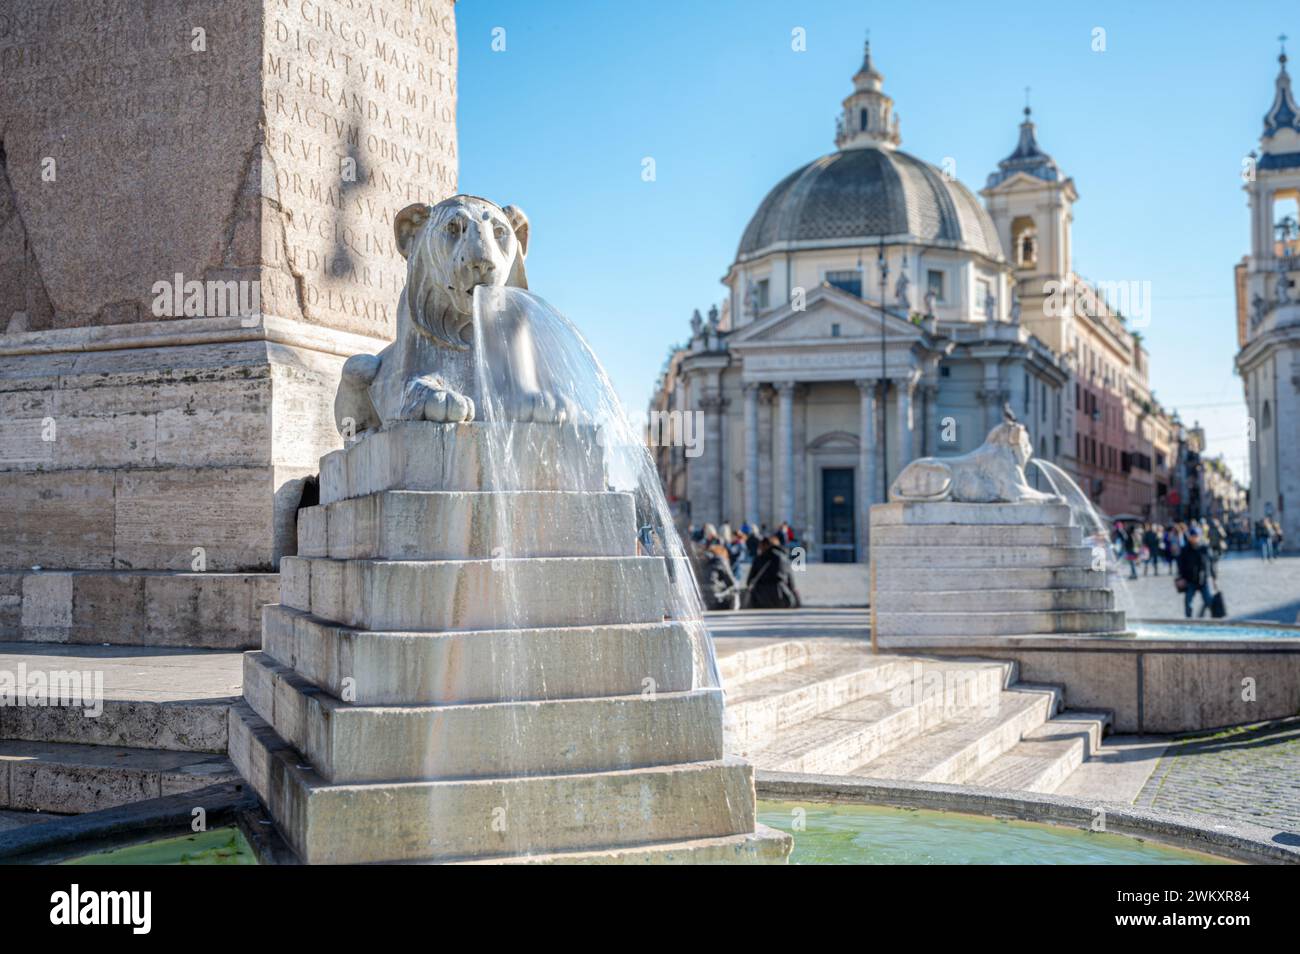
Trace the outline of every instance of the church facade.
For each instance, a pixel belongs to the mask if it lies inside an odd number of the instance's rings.
[[[651,439],[667,491],[689,523],[791,524],[813,560],[847,562],[866,560],[869,506],[886,499],[889,484],[906,463],[920,456],[961,454],[978,447],[1007,410],[1028,426],[1037,456],[1053,461],[1074,455],[1078,366],[1045,338],[1042,285],[1053,264],[1068,277],[1071,182],[1042,174],[1056,165],[1037,149],[1027,117],[1018,151],[1002,163],[984,193],[989,207],[946,172],[900,150],[899,122],[868,47],[839,118],[834,151],[792,172],[770,191],[747,226],[725,278],[727,297],[705,320],[696,312],[688,345],[672,353],[651,404]],[[693,452],[664,425],[679,427],[687,414],[699,439]],[[1013,261],[1004,252],[1013,242],[1022,253]]]
[[[1237,323],[1240,349],[1235,363],[1242,380],[1248,410],[1250,482],[1249,504],[1252,521],[1270,518],[1281,524],[1288,549],[1300,544],[1300,286],[1300,209],[1300,111],[1293,94],[1283,50],[1272,105],[1266,115],[1258,151],[1251,154],[1245,185],[1251,216],[1250,250],[1236,270]]]

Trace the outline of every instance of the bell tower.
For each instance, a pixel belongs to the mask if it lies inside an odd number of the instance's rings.
[[[1043,302],[1050,288],[1048,282],[1066,282],[1070,276],[1072,207],[1078,196],[1072,179],[1063,175],[1053,158],[1039,147],[1030,107],[1026,104],[1017,144],[1013,152],[1000,162],[981,193],[998,232],[1000,241],[1014,272],[1016,292],[1022,305],[1022,324],[1057,352],[1064,352],[1064,315],[1046,316]]]
[[[1300,531],[1300,448],[1296,423],[1300,418],[1300,276],[1300,110],[1293,95],[1283,36],[1273,100],[1264,120],[1258,151],[1252,152],[1244,167],[1245,186],[1251,217],[1250,250],[1237,269],[1237,322],[1241,347],[1235,363],[1243,382],[1251,439],[1248,443],[1251,477],[1250,508],[1253,521],[1268,517],[1282,525],[1287,548],[1293,548]]]

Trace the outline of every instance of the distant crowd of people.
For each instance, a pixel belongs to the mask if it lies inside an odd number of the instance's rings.
[[[1217,618],[1227,614],[1223,596],[1218,587],[1218,562],[1230,549],[1233,535],[1219,518],[1207,518],[1163,525],[1150,522],[1116,522],[1110,539],[1116,558],[1127,562],[1130,579],[1138,579],[1138,565],[1142,565],[1142,576],[1159,575],[1163,563],[1183,597],[1185,617],[1191,618],[1195,596],[1201,596],[1200,617],[1209,613]],[[1264,517],[1255,526],[1255,542],[1264,561],[1274,560],[1282,545],[1282,530],[1275,521]]]
[[[735,530],[728,524],[705,524],[701,527],[688,526],[687,536],[699,586],[706,610],[797,608],[802,604],[794,578],[794,565],[791,553],[796,543],[794,531],[787,521],[771,531],[765,525],[753,526],[747,522]]]

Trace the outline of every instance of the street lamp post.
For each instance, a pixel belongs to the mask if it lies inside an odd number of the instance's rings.
[[[888,444],[887,435],[887,423],[888,419],[885,409],[887,400],[888,388],[886,373],[886,322],[887,318],[886,301],[889,270],[882,237],[879,242],[878,253],[878,265],[880,276],[880,364],[881,446],[881,456],[880,467],[882,482],[882,503],[888,501],[888,493],[889,477],[887,469]]]

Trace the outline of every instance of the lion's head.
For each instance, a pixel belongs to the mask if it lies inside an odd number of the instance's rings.
[[[528,287],[524,267],[530,225],[525,215],[515,206],[500,207],[484,198],[458,194],[432,206],[421,203],[408,206],[397,215],[394,228],[398,249],[408,262],[407,300],[412,320],[420,331],[448,347],[466,350],[473,342],[473,290],[477,285]]]
[[[1023,469],[1033,455],[1033,448],[1026,426],[1017,422],[1005,422],[997,426],[989,433],[986,443],[997,446],[1004,446],[1010,449],[1018,466]]]

